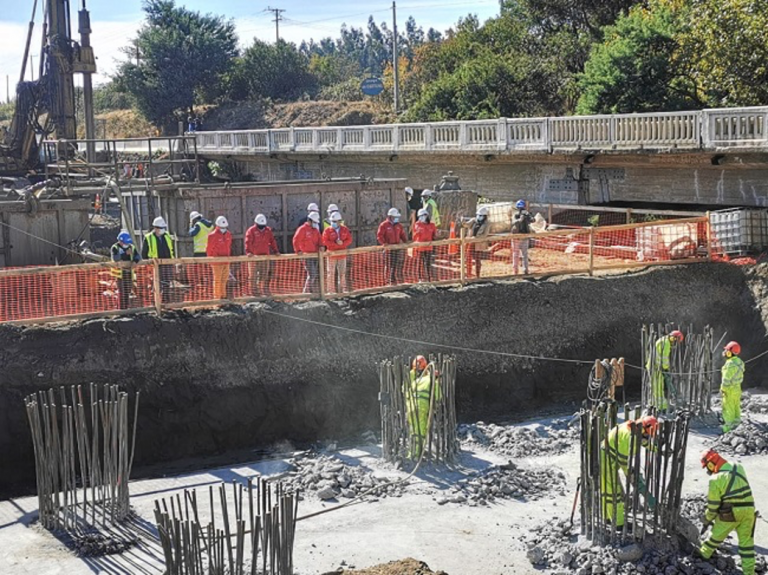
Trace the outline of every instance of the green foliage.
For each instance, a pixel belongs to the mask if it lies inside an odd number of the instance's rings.
[[[355,77],[348,79],[323,88],[318,92],[318,99],[322,100],[343,101],[361,101],[365,98],[360,88],[362,79]]]
[[[11,101],[13,102],[0,104],[0,123],[9,125],[12,120],[15,108],[15,102]]]
[[[678,47],[677,36],[681,27],[680,19],[676,13],[667,7],[662,6],[652,10],[640,7],[632,10],[629,15],[620,17],[615,25],[605,28],[605,40],[600,44],[595,45],[580,80],[581,94],[577,109],[578,114],[613,113],[623,113],[685,109],[700,105],[692,79],[684,74],[675,57]]]
[[[96,87],[93,94],[94,108],[96,114],[117,110],[127,109],[133,107],[133,100],[129,94],[119,90],[115,81],[111,81],[103,85]]]
[[[173,122],[174,118],[183,118],[195,102],[198,95],[217,85],[230,68],[237,53],[237,40],[233,23],[217,16],[201,14],[175,5],[174,0],[145,0],[144,9],[147,15],[147,21],[141,29],[135,42],[140,56],[140,62],[127,61],[121,65],[116,76],[116,89],[130,94],[139,110],[148,120],[157,125],[165,125]],[[135,54],[135,49],[125,52]]]
[[[243,75],[242,81],[247,88],[248,96],[252,98],[262,97],[277,100],[290,101],[315,92],[317,88],[317,78],[309,72],[309,61],[294,45],[281,40],[275,44],[271,44],[255,39],[254,44],[244,52],[241,64],[238,65],[239,73]]]

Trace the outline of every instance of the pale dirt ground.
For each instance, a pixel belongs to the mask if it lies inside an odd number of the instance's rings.
[[[568,494],[528,503],[508,499],[483,508],[449,503],[441,506],[437,504],[441,482],[456,474],[439,475],[429,481],[415,480],[403,496],[361,503],[298,523],[294,562],[299,575],[322,574],[340,567],[359,569],[411,556],[426,562],[433,571],[442,570],[451,575],[531,575],[541,572],[532,568],[526,558],[522,538],[530,527],[551,517],[569,517],[578,470],[578,452],[575,447],[570,452],[553,457],[533,457],[516,462],[523,466],[555,468],[567,474]],[[37,500],[33,497],[0,502],[0,575],[84,575],[88,574],[153,575],[162,573],[162,555],[157,545],[145,538],[141,546],[123,555],[84,560],[76,557],[56,539],[31,523],[36,516]],[[152,509],[156,499],[174,494],[184,488],[195,487],[207,494],[208,486],[256,475],[274,476],[285,469],[285,461],[280,459],[239,466],[215,469],[176,477],[137,481],[131,484],[132,503],[146,527],[153,529]],[[690,436],[684,488],[685,493],[704,493],[708,480],[698,462],[708,436],[694,430]],[[758,506],[768,499],[768,457],[752,456],[741,459],[749,475]],[[388,469],[378,461],[376,446],[341,451],[339,455],[348,462],[369,466],[378,476],[397,477],[405,474]],[[507,461],[502,457],[480,450],[463,452],[461,463],[472,470]],[[310,494],[299,506],[299,516],[330,506]],[[759,553],[768,554],[768,525],[759,522],[755,539]],[[766,422],[768,416],[753,416]]]

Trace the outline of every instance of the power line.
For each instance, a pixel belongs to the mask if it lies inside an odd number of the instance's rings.
[[[274,13],[274,18],[276,38],[276,42],[279,42],[279,23],[282,19],[282,13],[287,11],[284,9],[280,9],[268,7],[266,10]]]

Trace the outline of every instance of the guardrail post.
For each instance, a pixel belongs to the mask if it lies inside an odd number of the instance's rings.
[[[459,126],[459,146],[461,150],[466,149],[468,141],[467,125],[465,121],[462,121]]]
[[[463,287],[466,283],[466,254],[465,252],[467,245],[465,242],[466,232],[465,228],[462,225],[460,232],[460,282]]]
[[[498,122],[497,131],[497,147],[499,151],[506,151],[509,147],[509,139],[507,125],[507,118],[499,118]]]
[[[326,284],[325,267],[325,259],[323,251],[318,251],[318,269],[319,279],[320,299],[325,300],[326,298],[326,292],[327,288]]]
[[[366,151],[370,151],[372,138],[371,137],[371,130],[370,126],[363,127],[363,149]]]
[[[706,213],[706,226],[707,244],[707,256],[709,261],[713,261],[712,235],[711,215],[708,210]]]
[[[162,312],[162,301],[161,280],[160,267],[158,259],[153,259],[153,289],[154,303],[157,315],[161,318]]]
[[[399,150],[399,146],[400,132],[398,126],[392,126],[392,143],[393,151],[396,152]]]
[[[425,143],[425,151],[432,151],[434,147],[434,127],[430,122],[425,125],[424,139]]]
[[[295,151],[296,147],[295,128],[294,127],[290,127],[290,139],[289,143],[290,149],[291,151]]]
[[[594,269],[594,253],[595,227],[590,227],[589,248],[589,275],[592,276]]]

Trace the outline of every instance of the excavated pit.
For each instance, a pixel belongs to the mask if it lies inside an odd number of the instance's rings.
[[[464,288],[422,289],[330,302],[257,304],[220,310],[103,320],[56,326],[0,328],[0,439],[0,496],[32,492],[34,488],[33,456],[22,397],[50,386],[109,382],[141,393],[135,475],[162,473],[163,466],[185,459],[235,453],[231,459],[254,459],[253,450],[267,448],[278,442],[308,443],[322,439],[351,437],[379,427],[377,361],[399,354],[446,352],[441,348],[361,334],[369,331],[398,338],[451,345],[458,358],[457,411],[462,422],[491,421],[543,412],[583,398],[590,366],[461,351],[470,348],[543,357],[583,359],[624,356],[629,364],[640,365],[640,327],[645,323],[668,321],[699,327],[709,324],[741,342],[746,358],[763,350],[766,333],[762,301],[768,291],[768,265],[748,268],[715,263],[653,269],[629,274],[481,284]],[[763,385],[768,356],[750,365],[744,387]],[[640,371],[627,370],[628,393],[639,394]],[[343,326],[343,331],[320,324]]]

